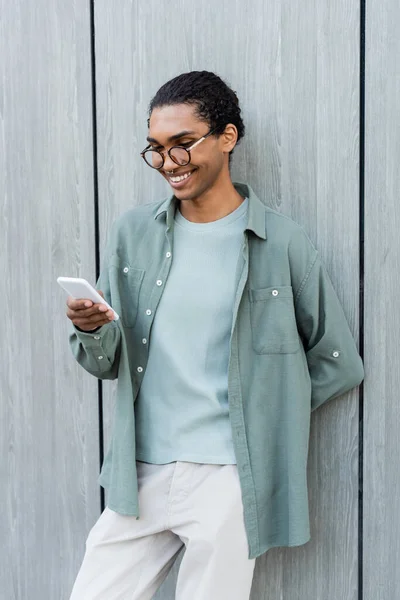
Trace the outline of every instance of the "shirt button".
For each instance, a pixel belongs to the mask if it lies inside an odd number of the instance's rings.
[[[98,359],[103,359],[103,356],[98,356]]]
[[[167,258],[170,258],[171,256],[171,252],[167,252],[166,255]]]
[[[161,286],[162,284],[162,280],[157,280],[156,284],[158,285],[156,286]]]
[[[143,368],[139,366],[138,368],[137,366],[137,370],[140,374],[143,370]]]
[[[100,338],[100,336],[94,336],[94,339],[99,340]]]
[[[127,268],[126,266],[123,270],[124,273],[127,273],[129,270],[128,266]]]
[[[335,351],[331,354],[335,357],[338,357],[340,353],[337,351]]]
[[[277,296],[279,292],[277,291],[279,290],[274,289],[273,291],[272,289],[272,294],[273,296]]]
[[[143,344],[146,344],[147,343],[147,339],[145,338],[143,338],[142,341]]]
[[[151,315],[152,311],[149,309],[146,310],[146,315]]]

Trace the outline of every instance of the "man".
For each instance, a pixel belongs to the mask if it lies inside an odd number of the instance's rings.
[[[166,576],[183,544],[187,547],[179,571],[176,594],[178,600],[244,600],[249,597],[256,558],[273,546],[297,546],[310,540],[307,488],[307,458],[311,410],[357,386],[364,379],[363,365],[340,304],[319,254],[300,225],[261,202],[248,184],[232,183],[229,167],[232,153],[245,131],[236,94],[215,74],[203,71],[182,74],[163,85],[150,103],[148,144],[141,156],[169,182],[173,193],[166,200],[143,204],[123,213],[112,224],[97,289],[121,317],[117,321],[104,305],[69,298],[67,315],[74,325],[69,338],[73,354],[84,369],[99,379],[119,379],[112,440],[99,477],[100,484],[108,490],[108,505],[88,535],[85,555],[70,600],[150,600]]]

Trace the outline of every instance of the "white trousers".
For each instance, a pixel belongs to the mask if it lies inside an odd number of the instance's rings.
[[[243,507],[237,465],[219,465],[185,462],[181,461],[160,465],[137,461],[140,518],[122,515],[106,507],[90,531],[86,541],[86,551],[69,600],[151,600],[170,570],[183,543],[186,548],[179,570],[175,600],[249,600],[256,559],[248,559],[248,547],[243,518]]]

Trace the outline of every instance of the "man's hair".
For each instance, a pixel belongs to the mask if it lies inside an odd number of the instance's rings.
[[[153,109],[179,104],[193,105],[195,109],[195,115],[201,120],[208,123],[215,135],[221,135],[227,124],[231,123],[236,126],[238,133],[237,144],[245,134],[245,126],[241,117],[241,111],[236,93],[215,73],[206,71],[193,71],[181,74],[165,83],[157,92],[149,104],[147,125],[150,126],[150,119]],[[231,162],[232,150],[229,156],[229,163]]]

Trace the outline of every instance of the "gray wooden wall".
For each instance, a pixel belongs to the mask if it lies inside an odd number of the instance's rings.
[[[217,72],[238,92],[248,132],[235,153],[232,178],[247,181],[266,202],[302,224],[322,255],[364,357],[366,372],[362,399],[356,390],[313,413],[309,457],[311,542],[298,548],[273,548],[257,560],[251,600],[396,600],[400,583],[400,541],[398,455],[399,324],[399,215],[398,203],[400,147],[399,0],[366,0],[365,104],[360,89],[363,21],[360,0],[246,0],[169,0],[97,0],[95,4],[78,0],[0,1],[0,295],[1,323],[0,410],[0,477],[2,508],[0,515],[0,600],[67,600],[84,554],[85,537],[103,509],[98,481],[100,436],[107,450],[117,382],[99,383],[76,364],[69,349],[64,295],[55,282],[58,275],[80,276],[96,281],[96,250],[101,256],[110,224],[118,214],[134,205],[150,202],[170,192],[158,173],[147,170],[138,153],[145,145],[147,104],[160,85],[180,72],[202,68]],[[181,556],[155,598],[172,600]],[[99,396],[104,416],[104,432],[99,421]],[[96,239],[97,206],[101,238]]]

